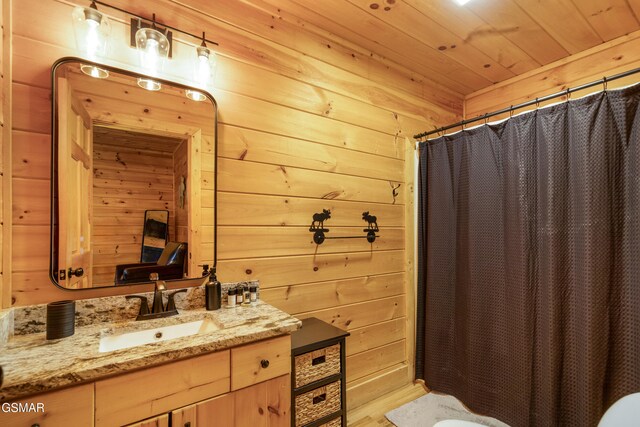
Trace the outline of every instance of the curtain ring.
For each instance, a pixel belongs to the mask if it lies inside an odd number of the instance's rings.
[[[484,118],[484,124],[487,125],[488,123],[488,113],[485,113]]]
[[[603,91],[607,91],[608,82],[607,81],[607,77],[605,77],[607,76],[603,77]]]
[[[512,104],[510,107],[509,114],[511,119],[513,117],[514,107]]]
[[[566,100],[569,101],[570,99],[570,95],[571,93],[570,88],[567,88],[566,91]]]
[[[535,100],[536,105],[536,109],[539,109],[539,99],[537,96]]]

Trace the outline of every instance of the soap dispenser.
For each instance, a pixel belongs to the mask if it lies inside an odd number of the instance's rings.
[[[215,267],[211,269],[209,275],[209,279],[205,286],[205,292],[206,310],[216,310],[221,308],[221,302],[222,298],[221,291],[221,283],[217,280]]]

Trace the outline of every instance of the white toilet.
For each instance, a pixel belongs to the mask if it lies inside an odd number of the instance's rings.
[[[620,399],[609,408],[599,422],[598,427],[636,427],[640,425],[640,412],[638,409],[640,406],[640,393],[635,393],[626,396]]]

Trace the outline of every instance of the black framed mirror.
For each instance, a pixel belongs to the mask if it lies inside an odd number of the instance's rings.
[[[138,84],[146,76],[76,58],[59,59],[52,67],[52,114],[51,241],[50,276],[53,283],[67,289],[81,289],[142,283],[150,283],[150,273],[158,273],[160,280],[181,280],[201,282],[204,264],[216,267],[216,208],[217,103],[211,95],[198,89],[205,101],[195,101],[185,95],[197,89],[176,83],[154,78],[159,90],[151,91]],[[99,67],[108,77],[96,79],[82,70]]]

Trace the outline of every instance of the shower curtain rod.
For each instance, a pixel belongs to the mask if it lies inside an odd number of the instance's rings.
[[[470,119],[465,120],[433,130],[414,135],[414,139],[418,139],[446,131],[453,128],[464,126],[471,123],[513,111],[522,108],[537,104],[581,90],[598,85],[603,84],[605,89],[608,82],[632,75],[640,72],[640,68],[636,68],[631,70],[608,77],[603,77],[602,79],[581,85],[573,88],[569,88],[565,90],[529,101],[515,105]]]

